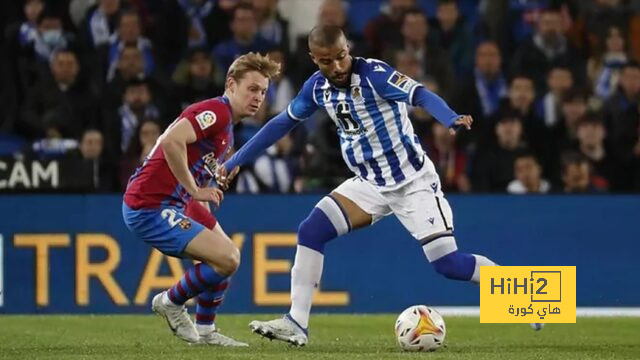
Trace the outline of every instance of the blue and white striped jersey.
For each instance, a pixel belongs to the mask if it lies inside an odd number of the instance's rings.
[[[303,120],[309,117],[319,108],[325,110],[337,125],[343,158],[351,170],[357,175],[377,186],[390,189],[396,188],[411,178],[426,165],[433,170],[433,165],[424,152],[410,122],[407,111],[407,103],[411,103],[414,90],[422,85],[403,74],[398,72],[382,61],[355,57],[353,63],[350,88],[340,88],[332,86],[326,78],[318,71],[307,80],[298,94],[292,101],[287,109],[289,116],[296,120]]]

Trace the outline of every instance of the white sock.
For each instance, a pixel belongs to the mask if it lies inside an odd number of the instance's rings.
[[[311,308],[314,289],[317,287],[322,275],[324,255],[321,253],[307,247],[298,245],[295,257],[294,265],[291,272],[291,299],[292,303],[289,313],[298,324],[304,328],[308,327],[309,316]]]
[[[207,334],[216,330],[215,324],[196,324],[196,327],[198,334],[204,335],[202,334]]]
[[[161,299],[163,304],[169,306],[177,306],[177,304],[173,303],[169,297],[168,295],[169,291],[165,291],[163,294]]]
[[[472,254],[476,259],[476,263],[475,267],[474,272],[470,280],[472,282],[476,284],[480,284],[480,266],[497,266],[499,265],[495,263],[486,257],[481,255]]]

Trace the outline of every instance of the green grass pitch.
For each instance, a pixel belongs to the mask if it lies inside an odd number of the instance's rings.
[[[222,314],[217,322],[222,332],[250,344],[249,348],[224,348],[208,346],[190,346],[173,337],[162,318],[152,315],[124,315],[98,316],[84,315],[62,316],[45,315],[39,316],[0,316],[0,359],[189,359],[427,359],[511,359],[567,359],[640,359],[640,318],[578,318],[576,324],[549,324],[541,331],[535,332],[527,324],[480,324],[477,317],[445,317],[447,328],[446,346],[432,353],[403,353],[396,345],[393,333],[394,315],[316,315],[312,316],[311,343],[303,348],[293,348],[283,343],[264,339],[250,333],[247,325],[250,320],[257,319],[266,320],[274,317],[269,315],[230,315]]]

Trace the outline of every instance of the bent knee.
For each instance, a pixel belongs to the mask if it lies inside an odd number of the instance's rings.
[[[234,247],[230,252],[222,256],[213,264],[214,269],[221,275],[225,276],[229,276],[235,273],[239,267],[240,263],[240,253],[238,249]]]

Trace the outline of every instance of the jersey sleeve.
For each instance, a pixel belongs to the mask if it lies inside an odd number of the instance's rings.
[[[181,118],[186,118],[192,126],[197,136],[197,140],[210,137],[219,132],[227,128],[231,120],[229,114],[228,108],[222,103],[215,101],[206,102],[194,104],[186,108],[181,114]]]
[[[294,99],[288,104],[287,111],[288,115],[293,119],[297,121],[301,121],[306,119],[312,115],[318,108],[318,106],[313,97],[314,88],[316,81],[316,77],[312,76],[304,83],[301,89]]]
[[[368,77],[371,81],[372,85],[378,94],[383,98],[390,100],[407,103],[411,104],[415,90],[423,85],[422,84],[401,73],[382,61],[369,59],[368,62]]]

